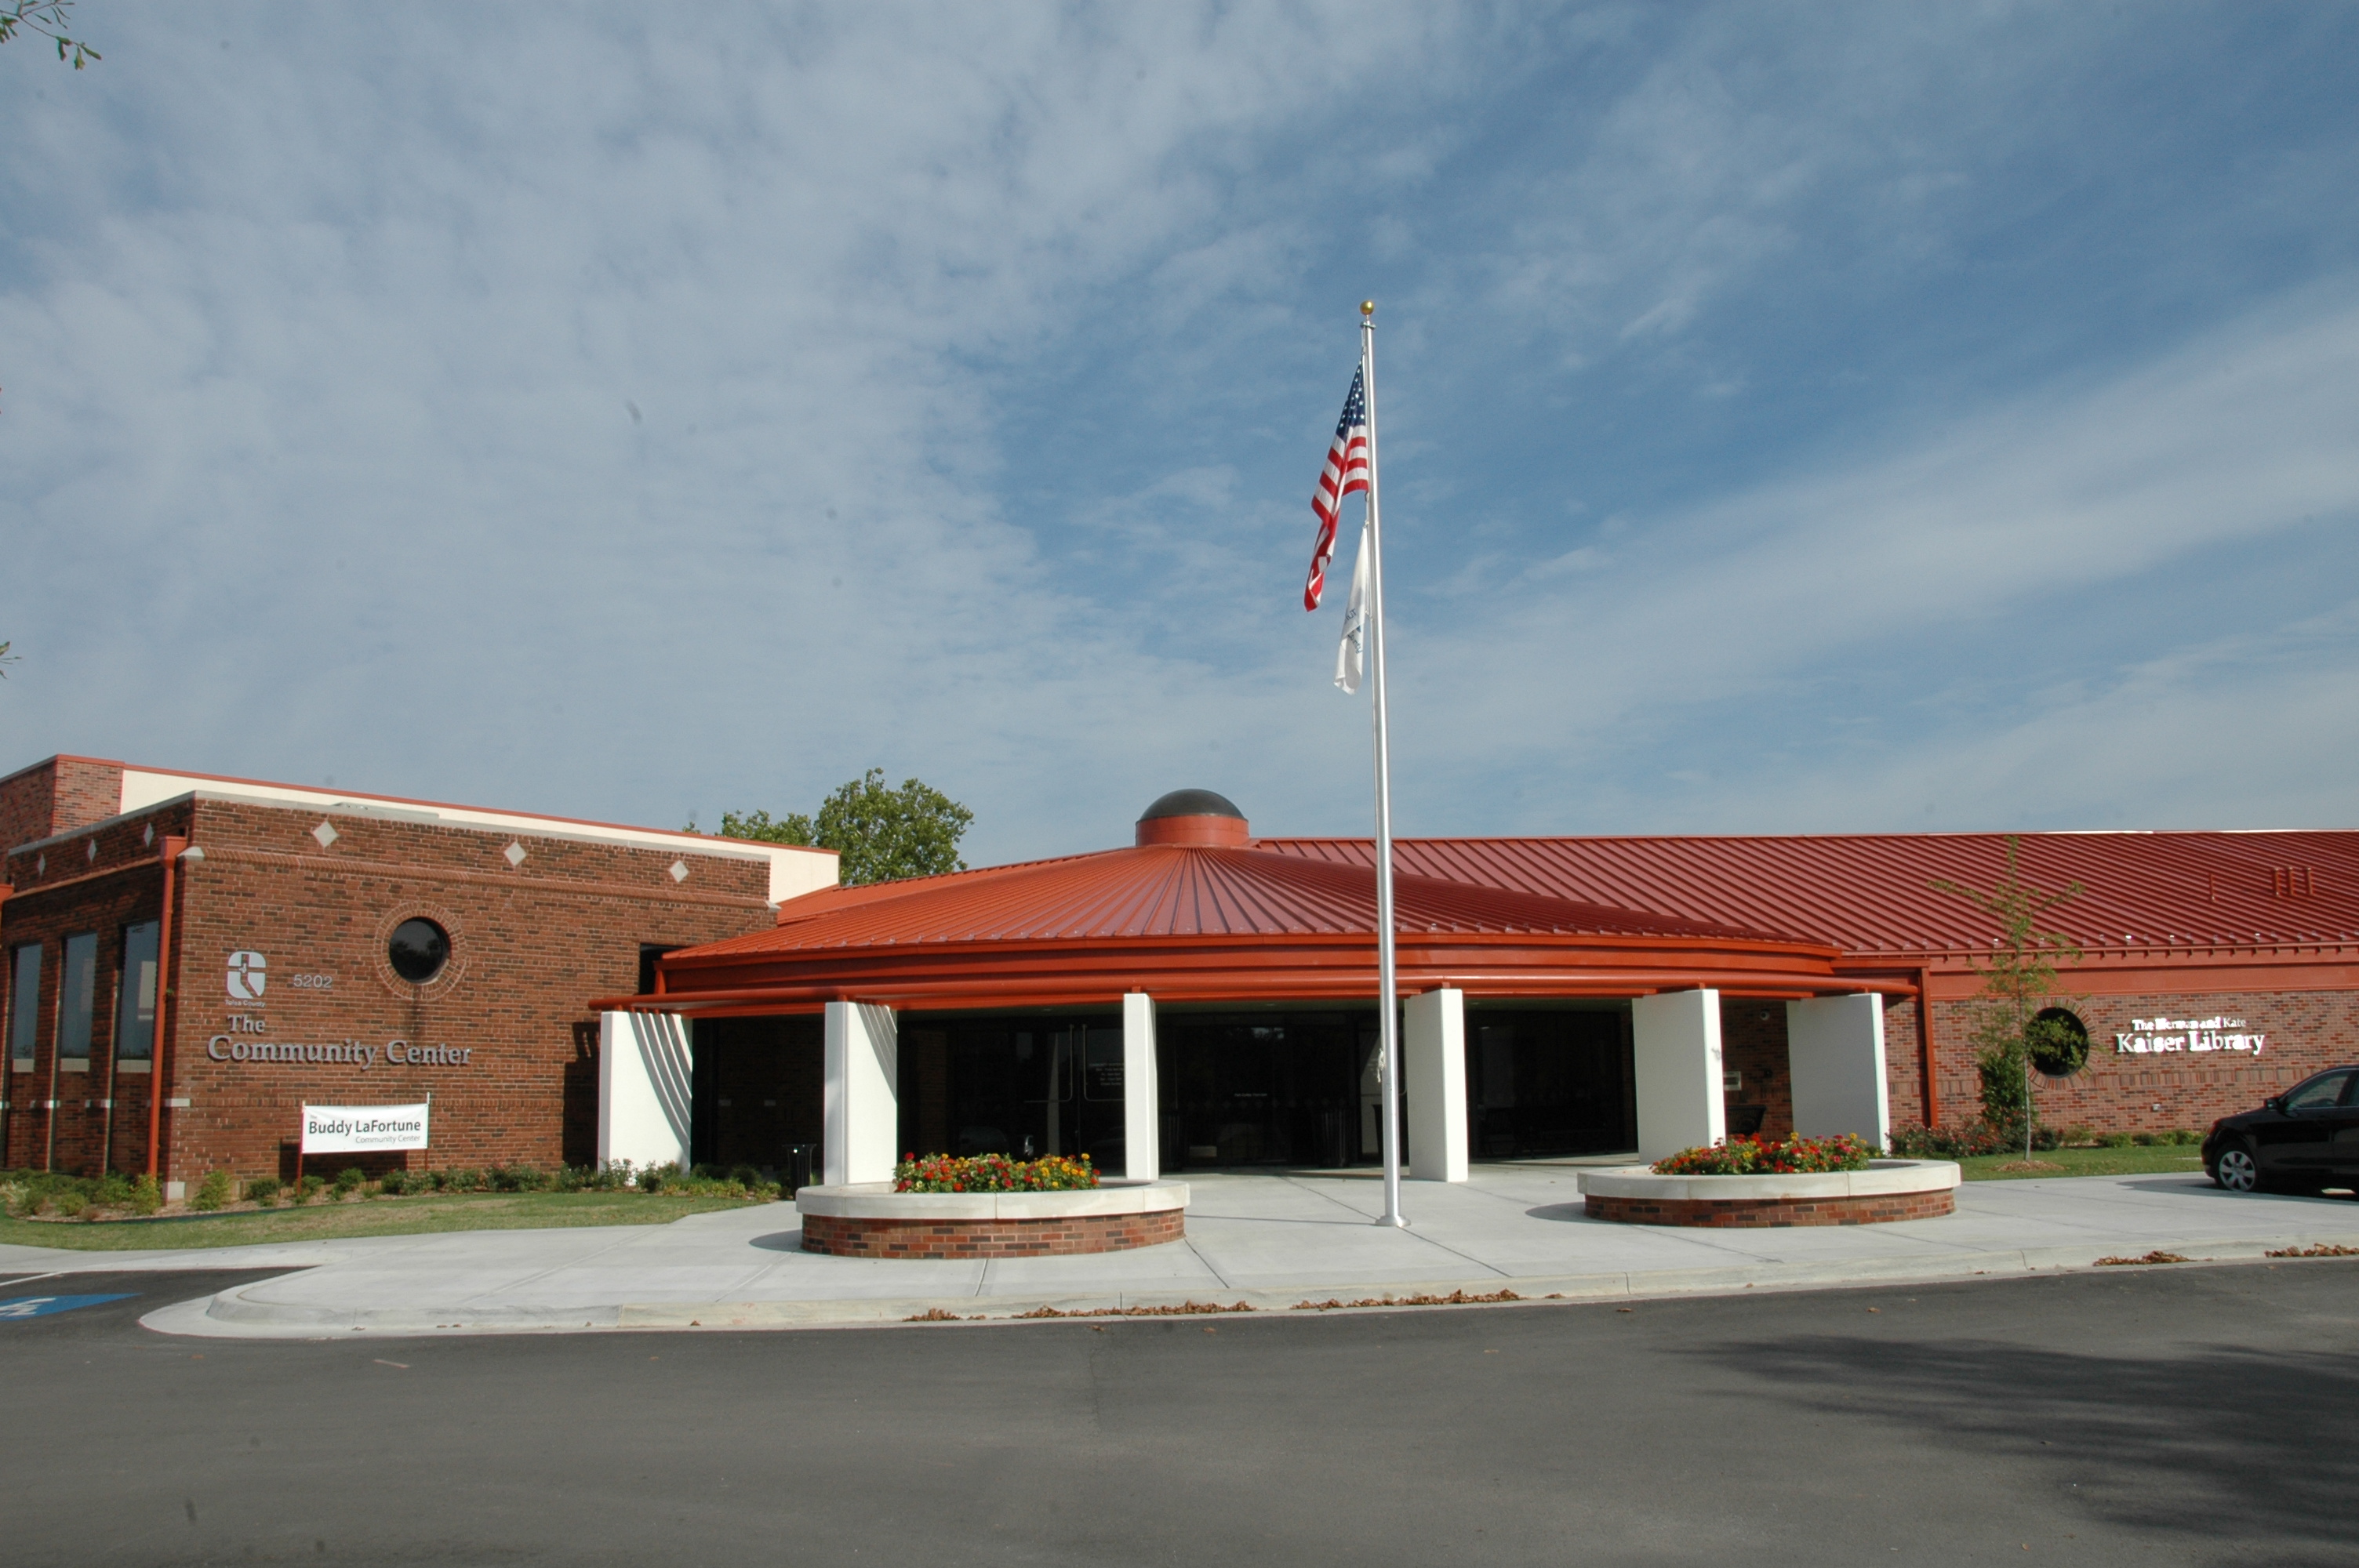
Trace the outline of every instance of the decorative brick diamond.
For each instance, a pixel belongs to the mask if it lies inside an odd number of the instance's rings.
[[[330,823],[324,819],[311,830],[311,835],[323,849],[328,848],[337,841],[339,835]]]
[[[669,869],[669,874],[676,883],[685,881],[689,874],[689,869],[683,861],[676,860]]]
[[[151,822],[145,828],[143,834],[143,846],[152,848],[155,837],[154,827]]]
[[[512,868],[519,866],[527,857],[527,852],[519,842],[512,841],[502,853],[504,857]]]
[[[86,842],[86,859],[93,862],[97,857],[98,848],[94,838]]]

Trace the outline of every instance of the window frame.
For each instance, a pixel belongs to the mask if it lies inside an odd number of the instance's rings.
[[[41,984],[46,973],[46,944],[38,940],[11,946],[8,958],[10,991],[5,1047],[11,1071],[32,1073],[38,1054],[38,1035]],[[25,972],[27,955],[32,958],[29,986]]]
[[[160,921],[149,920],[128,923],[121,928],[114,1036],[111,1045],[118,1069],[137,1072],[149,1069],[155,1058],[161,983]],[[147,947],[144,977],[136,975],[134,942],[144,933]],[[136,1042],[137,1050],[125,1049]]]
[[[64,939],[64,956],[60,970],[60,990],[54,1024],[54,1046],[59,1070],[87,1072],[90,1066],[92,1037],[95,1026],[99,932],[70,933]],[[78,1023],[80,1051],[68,1050],[70,1025]],[[78,944],[87,958],[78,981],[76,972]]]

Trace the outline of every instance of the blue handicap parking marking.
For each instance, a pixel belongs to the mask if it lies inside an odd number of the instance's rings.
[[[137,1292],[118,1292],[106,1294],[84,1294],[22,1297],[0,1301],[0,1321],[27,1319],[61,1313],[104,1303],[128,1298]]]

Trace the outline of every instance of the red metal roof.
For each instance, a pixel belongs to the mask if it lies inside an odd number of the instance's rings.
[[[1988,889],[2005,873],[2006,836],[1995,834],[1890,834],[1767,837],[1433,838],[1397,841],[1397,868],[1468,885],[1518,891],[1804,935],[1863,957],[1951,954],[1989,946],[1997,926],[1963,900],[1933,889],[1937,879]],[[2084,892],[2052,912],[2049,922],[2093,954],[2342,945],[2359,939],[2359,831],[2032,833],[2018,836],[2023,879],[2050,892],[2078,881]],[[1329,863],[1371,865],[1371,839],[1261,838],[1256,849]]]
[[[699,953],[745,953],[894,944],[1201,935],[1270,935],[1375,932],[1374,872],[1366,860],[1355,864],[1244,849],[1158,845],[816,893],[781,906],[778,926],[700,947]],[[1396,874],[1397,929],[1429,931],[1782,938],[1766,931],[1585,903],[1555,893]]]
[[[660,999],[621,999],[598,1005],[786,1011],[843,996],[914,1006],[1031,1005],[1105,1000],[1134,988],[1172,1000],[1340,999],[1370,995],[1375,971],[1375,881],[1371,865],[1263,850],[1166,843],[810,895],[783,906],[776,928],[666,955]],[[1737,994],[1802,996],[1858,988],[1833,974],[1834,947],[1681,915],[1667,916],[1537,892],[1405,873],[1396,882],[1403,990],[1451,983],[1487,996],[1628,994],[1716,985]]]

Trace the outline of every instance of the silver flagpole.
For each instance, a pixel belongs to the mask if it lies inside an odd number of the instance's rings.
[[[1397,996],[1392,838],[1389,811],[1388,730],[1383,633],[1383,579],[1379,496],[1376,392],[1374,366],[1373,300],[1362,302],[1364,388],[1368,423],[1368,475],[1367,509],[1370,581],[1367,609],[1369,655],[1374,703],[1380,1041],[1383,1061],[1383,1137],[1385,1213],[1378,1223],[1397,1227],[1408,1225],[1401,1209],[1399,1085],[1401,1069]]]

